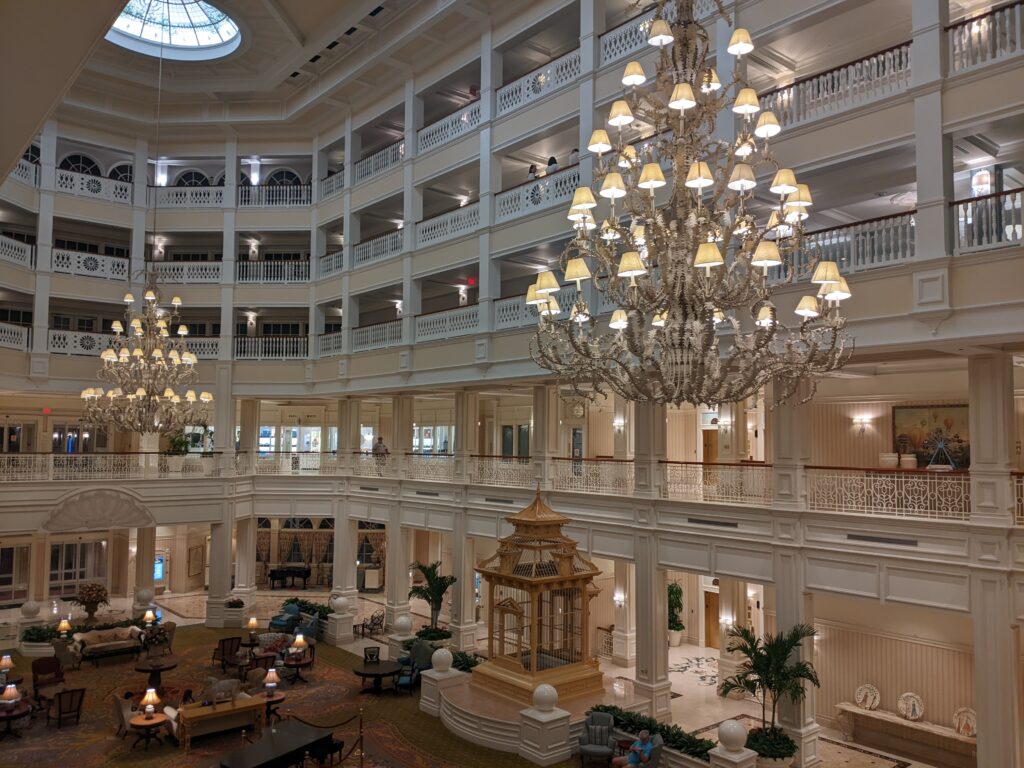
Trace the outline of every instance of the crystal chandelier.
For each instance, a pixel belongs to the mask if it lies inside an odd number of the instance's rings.
[[[553,271],[542,272],[525,297],[539,314],[539,325],[531,344],[531,358],[583,398],[610,391],[629,401],[713,406],[747,399],[770,383],[775,404],[790,399],[805,380],[813,393],[814,378],[843,366],[853,350],[839,306],[851,293],[835,262],[820,260],[803,248],[803,224],[812,201],[807,185],[797,183],[793,170],[778,167],[767,142],[782,130],[773,112],[761,110],[756,92],[742,79],[743,56],[754,49],[748,31],[737,27],[726,50],[737,58],[733,81],[723,87],[711,62],[707,30],[694,17],[694,0],[659,0],[647,38],[659,51],[656,75],[650,80],[639,62],[629,62],[621,79],[628,92],[611,106],[607,130],[595,130],[587,148],[596,155],[594,188],[577,188],[568,216],[575,233],[560,260],[565,280],[576,287],[563,289]],[[774,284],[809,280],[813,293],[800,298],[792,324],[783,323],[772,300]],[[769,177],[770,209],[758,217],[754,203],[758,172]],[[591,279],[600,306],[589,307],[581,284]],[[595,218],[599,197],[610,207],[600,226]],[[721,137],[732,120],[738,120],[735,142]],[[599,321],[595,315],[612,308],[610,322]],[[719,1],[718,12],[732,23]]]
[[[169,434],[190,426],[208,425],[212,394],[204,391],[198,394],[190,387],[198,378],[195,354],[188,350],[186,343],[188,327],[180,322],[179,309],[182,304],[180,297],[172,297],[170,309],[160,308],[160,296],[153,273],[146,275],[146,284],[140,309],[135,309],[135,296],[130,292],[125,294],[125,322],[116,321],[111,325],[115,335],[110,347],[101,352],[102,367],[98,373],[98,379],[113,385],[106,390],[102,387],[87,388],[80,393],[85,405],[83,417],[86,423],[111,426],[118,430],[128,432]],[[175,328],[177,335],[171,336],[170,328]]]

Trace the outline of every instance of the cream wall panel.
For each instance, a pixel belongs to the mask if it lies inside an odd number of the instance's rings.
[[[845,561],[834,558],[822,558],[810,556],[805,560],[805,581],[808,588],[862,596],[877,597],[880,593],[879,581],[880,569],[877,564]]]
[[[591,535],[590,546],[589,550],[592,554],[629,559],[633,559],[633,536],[629,534],[620,534],[598,531],[594,531]]]
[[[33,270],[10,264],[4,263],[2,270],[2,287],[5,289],[16,290],[31,294],[35,292],[35,273]],[[31,300],[29,300],[29,306],[31,306]]]
[[[687,541],[671,539],[663,535],[658,541],[658,554],[659,564],[663,567],[692,570],[702,573],[711,573],[711,547],[706,543],[691,540]]]
[[[20,207],[30,211],[37,212],[39,207],[38,198],[39,194],[37,189],[21,183],[9,177],[0,184],[0,198]]]
[[[955,298],[955,305],[959,307],[980,306],[996,306],[1004,303],[1018,305],[1021,297],[1021,285],[1024,280],[1021,265],[1024,254],[1024,247],[1002,249],[996,254],[972,258],[966,263],[953,262],[954,266],[950,276],[950,295]]]
[[[530,106],[498,120],[494,125],[492,147],[499,148],[507,146],[535,133],[539,127],[567,122],[579,112],[579,88],[570,85],[558,93],[535,102]]]
[[[262,232],[270,230],[299,230],[308,231],[310,226],[310,214],[307,206],[293,208],[259,208],[241,207],[237,209],[236,224],[236,230],[240,232],[249,230]]]
[[[352,189],[351,196],[352,211],[356,212],[374,202],[381,199],[401,192],[403,187],[403,173],[401,164],[394,169],[374,179],[356,184]]]
[[[464,338],[457,341],[448,341],[436,344],[421,343],[412,348],[412,355],[414,362],[414,368],[418,371],[437,369],[460,365],[467,365],[473,362],[475,350],[475,343],[472,338]]]
[[[885,571],[885,597],[889,600],[920,605],[929,605],[941,608],[966,611],[970,609],[970,590],[969,579],[966,574],[945,574],[932,570],[925,571],[906,568],[887,567]]]
[[[233,380],[236,385],[258,384],[263,385],[274,383],[288,383],[303,382],[305,378],[305,361],[262,360],[258,361],[236,361],[233,370]],[[204,367],[213,369],[212,364]],[[200,370],[205,366],[199,365]]]
[[[344,209],[344,195],[339,193],[326,202],[318,205],[316,214],[317,218],[317,225],[323,226],[331,222],[335,222],[343,217]]]
[[[67,218],[72,220],[102,224],[130,229],[132,225],[132,207],[124,205],[116,204],[106,201],[58,193],[54,197],[54,218]],[[161,228],[165,225],[161,219]]]
[[[393,349],[386,349],[377,351],[362,353],[352,356],[349,361],[349,377],[354,379],[365,376],[378,376],[384,374],[395,374],[398,369],[398,351]]]
[[[456,167],[478,161],[480,141],[478,130],[474,130],[467,135],[453,142],[438,149],[416,157],[414,163],[414,184],[420,184],[436,175]]]
[[[401,283],[402,277],[402,260],[400,256],[396,256],[374,266],[357,268],[351,273],[350,282],[350,291],[353,296],[366,292],[373,288],[392,285]]]
[[[943,125],[950,129],[966,124],[976,124],[987,119],[1019,113],[1024,106],[1024,90],[1020,86],[1021,72],[1019,62],[1008,61],[998,67],[1003,71],[997,71],[993,68],[984,71],[984,84],[980,85],[977,76],[952,79],[945,84],[943,91]]]
[[[669,408],[667,412],[667,443],[666,458],[670,461],[697,461],[698,417],[697,411],[692,408]]]
[[[774,582],[773,567],[773,555],[771,551],[760,551],[750,548],[737,548],[718,546],[715,548],[714,567],[714,575],[719,576],[732,576],[761,583]]]
[[[328,278],[320,280],[316,283],[314,288],[315,294],[315,300],[317,304],[331,302],[340,302],[342,297],[342,280],[340,275],[335,275]]]
[[[416,276],[428,275],[461,264],[478,262],[480,253],[479,244],[479,238],[474,234],[457,241],[445,243],[441,246],[416,252],[413,259],[413,271]]]
[[[224,213],[222,209],[170,209],[160,208],[158,214],[160,231],[164,232],[179,231],[205,231],[222,232],[224,227]],[[308,215],[304,226],[308,227]]]
[[[119,319],[123,314],[123,306],[122,299],[128,287],[127,281],[109,280],[73,275],[53,274],[51,278],[50,291],[51,296],[82,298],[103,302],[109,302],[113,304],[105,314]]]
[[[263,307],[274,306],[295,307],[294,318],[304,322],[309,318],[307,309],[309,294],[308,284],[254,284],[245,283],[236,285],[234,295],[236,307]]]
[[[491,235],[491,253],[508,254],[528,249],[523,243],[546,243],[554,239],[567,236],[572,232],[565,217],[568,211],[568,202],[564,205],[556,205],[546,214],[518,220],[513,223],[493,229]]]
[[[587,433],[586,437],[587,457],[598,457],[611,458],[614,453],[613,414],[611,407],[595,407],[591,405],[588,409],[586,424]]]
[[[219,307],[222,302],[222,290],[220,285],[213,284],[205,285],[161,284],[161,291],[167,301],[171,294],[181,296],[186,311],[199,307]],[[215,321],[219,321],[219,313],[210,317]],[[239,288],[239,293],[243,289]]]

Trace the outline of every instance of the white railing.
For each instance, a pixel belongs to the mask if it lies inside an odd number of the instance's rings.
[[[970,480],[968,472],[954,471],[859,469],[835,467],[807,467],[808,507],[813,510],[843,512],[882,516],[913,517],[952,520],[965,520],[970,518]]]
[[[600,42],[600,66],[604,66],[642,50],[650,50],[648,36],[655,14],[655,10],[651,10],[625,22],[601,35]],[[697,0],[694,4],[694,14],[697,19],[705,19],[718,10],[715,0]],[[670,21],[676,21],[676,7],[674,3],[667,3],[665,7],[665,18]]]
[[[405,478],[416,480],[427,480],[445,482],[450,482],[454,474],[454,456],[447,454],[426,454],[406,453],[404,458]]]
[[[158,275],[161,282],[167,283],[190,284],[216,284],[221,282],[222,276],[222,262],[216,261],[214,262],[152,262],[151,266]]]
[[[117,280],[128,280],[130,272],[130,259],[58,249],[53,249],[51,255],[51,269],[56,273],[78,275]]]
[[[318,277],[323,278],[343,271],[344,265],[344,250],[339,250],[319,256],[318,264]]]
[[[156,207],[169,208],[199,208],[224,207],[224,187],[149,187],[150,204]]]
[[[31,338],[31,328],[29,327],[0,322],[0,347],[9,349],[22,350],[28,350]]]
[[[48,329],[48,351],[52,353],[97,356],[105,349],[111,346],[115,335],[111,334]]]
[[[425,341],[459,336],[476,333],[478,328],[479,306],[475,305],[418,316],[415,319],[415,335],[416,341]]]
[[[402,343],[402,320],[396,320],[360,327],[353,329],[353,352],[394,346]]]
[[[544,97],[556,90],[577,80],[581,70],[581,58],[579,48],[543,66],[504,86],[497,91],[497,102],[496,115],[500,116],[516,110],[531,102]]]
[[[423,247],[443,242],[474,232],[478,229],[480,221],[480,214],[479,201],[420,222],[416,223],[416,241],[417,247]]]
[[[188,336],[186,342],[188,349],[200,359],[218,359],[220,353],[221,341],[220,337],[204,337]]]
[[[552,487],[557,490],[567,490],[597,493],[632,494],[634,485],[634,464],[632,460],[552,458],[551,462],[552,474]]]
[[[799,80],[793,84],[778,88],[760,96],[761,109],[773,110],[782,126],[792,126],[841,112],[851,108],[878,100],[907,89],[911,83],[911,44],[907,42],[828,71]]]
[[[993,9],[985,14],[961,21],[947,28],[947,37],[949,49],[949,67],[951,72],[959,72],[972,69],[997,60],[1020,54],[1024,37],[1024,3],[1018,2]]]
[[[1016,472],[1012,475],[1014,494],[1014,510],[1015,524],[1019,526],[1024,525],[1024,473]]]
[[[354,168],[354,181],[363,181],[381,174],[400,165],[404,156],[404,142],[399,141],[384,148],[369,156],[358,161]]]
[[[524,327],[535,325],[538,321],[538,315],[535,309],[525,304],[525,297],[519,296],[497,300],[494,304],[495,315],[494,326],[495,330]],[[554,295],[561,311],[555,318],[564,318],[571,310],[572,306],[576,299],[576,288],[569,286],[561,289]]]
[[[74,195],[95,198],[128,205],[132,204],[132,183],[58,169],[56,173],[56,190]]]
[[[307,357],[308,349],[308,336],[241,336],[235,337],[235,359],[303,359]]]
[[[484,485],[509,487],[532,488],[535,482],[533,465],[530,457],[523,457],[483,455],[473,455],[469,463],[469,472],[471,482]]]
[[[335,333],[323,334],[318,337],[318,356],[323,357],[343,354],[343,344],[344,332],[333,332]]]
[[[236,263],[236,282],[243,283],[282,283],[309,282],[309,261],[241,261]]]
[[[418,152],[422,153],[444,145],[458,137],[473,130],[480,122],[480,102],[477,101],[419,130],[417,134]]]
[[[770,465],[758,464],[727,464],[688,462],[662,462],[664,477],[663,496],[672,499],[725,502],[757,505],[770,504],[772,499],[772,469]]]
[[[10,174],[10,177],[34,187],[38,187],[39,183],[39,166],[22,158],[18,162]]]
[[[221,454],[190,454],[183,457],[180,467],[168,460],[173,457],[155,453],[32,454],[1,453],[0,458],[0,482],[57,480],[62,481],[87,480],[116,480],[153,478],[230,476],[234,473]]]
[[[285,207],[308,206],[311,202],[311,185],[255,185],[253,186],[238,186],[238,207]]]
[[[331,453],[309,452],[260,452],[252,456],[250,461],[251,473],[255,475],[277,475],[300,474],[305,473],[323,475],[331,475],[336,474],[338,467],[336,455]]]
[[[956,222],[956,252],[961,253],[1020,243],[1024,240],[1022,236],[1024,188],[1010,190],[953,202],[952,207]]]
[[[516,219],[529,214],[547,209],[557,204],[570,201],[579,183],[579,168],[574,166],[536,180],[530,181],[496,195],[495,223]]]
[[[321,202],[331,198],[341,193],[344,188],[344,172],[339,172],[320,180],[320,200]]]
[[[389,455],[374,455],[368,452],[359,452],[352,455],[351,474],[358,477],[377,477],[393,479],[397,479],[397,473],[394,459]]]
[[[35,266],[35,247],[8,237],[0,235],[0,260],[8,262],[20,266],[30,268]]]
[[[357,244],[353,248],[353,259],[355,266],[361,266],[378,262],[396,255],[402,251],[403,245],[402,230],[394,230]]]

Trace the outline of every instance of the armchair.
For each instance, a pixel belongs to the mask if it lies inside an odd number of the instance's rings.
[[[298,605],[293,603],[287,603],[282,608],[282,612],[274,616],[270,621],[268,627],[270,631],[292,633],[300,618],[300,609]]]
[[[220,663],[222,671],[226,670],[226,664],[229,659],[236,659],[241,646],[242,637],[238,636],[220,638],[217,647],[213,650],[212,664]]]
[[[292,633],[295,634],[301,634],[308,640],[315,640],[319,630],[319,617],[315,615],[300,613],[300,617]]]
[[[612,736],[612,730],[614,726],[614,719],[612,715],[604,712],[589,712],[586,717],[580,737],[580,756],[581,766],[596,762],[601,765],[608,765],[613,755],[615,742]]]
[[[75,723],[79,724],[86,689],[81,688],[60,691],[55,696],[46,714],[47,726],[54,719],[59,729],[65,721],[73,718]]]
[[[419,671],[414,665],[403,665],[400,671],[394,676],[393,683],[396,693],[400,693],[403,689],[413,693],[419,678]]]
[[[656,768],[659,764],[664,748],[664,744],[663,737],[659,734],[654,734],[651,738],[653,744],[650,758],[647,764],[647,768]]]
[[[64,683],[65,678],[61,662],[55,657],[41,657],[33,660],[31,665],[33,694],[37,702],[41,704],[44,697],[44,689],[51,689]]]
[[[379,610],[372,614],[370,618],[355,626],[354,629],[360,636],[365,637],[369,634],[371,636],[384,632],[385,613],[383,610]]]
[[[81,654],[77,651],[77,647],[73,644],[65,640],[57,638],[52,641],[52,645],[54,649],[54,656],[58,661],[63,669],[79,670],[81,661]]]
[[[122,738],[131,731],[129,721],[135,713],[133,709],[133,699],[130,693],[123,697],[120,697],[115,694],[111,694],[117,730],[116,734]]]

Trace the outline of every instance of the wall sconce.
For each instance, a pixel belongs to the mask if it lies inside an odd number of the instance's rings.
[[[856,416],[852,419],[854,427],[859,427],[858,433],[859,435],[864,437],[867,425],[871,422],[871,416]]]
[[[466,306],[468,303],[468,286],[458,286],[459,306]]]
[[[625,599],[624,594],[620,591],[616,591],[613,595],[613,602],[616,608],[622,608],[625,603]]]
[[[615,417],[612,423],[614,430],[617,434],[621,434],[624,432],[624,428],[625,422],[623,417]]]
[[[395,300],[394,303],[397,318],[401,318],[403,315],[403,300]]]

